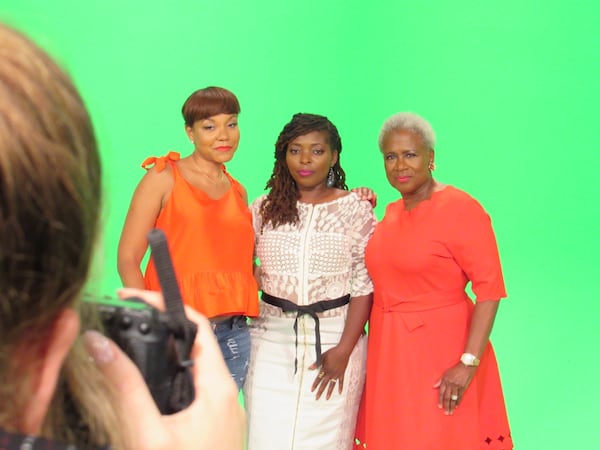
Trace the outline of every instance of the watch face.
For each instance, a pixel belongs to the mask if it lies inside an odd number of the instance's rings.
[[[469,366],[476,366],[479,364],[479,360],[475,356],[471,354],[466,353],[461,356],[461,362],[466,365]]]

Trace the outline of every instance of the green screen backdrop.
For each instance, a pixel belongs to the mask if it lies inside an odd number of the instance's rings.
[[[191,151],[180,114],[181,104],[193,90],[213,84],[234,90],[242,103],[240,148],[227,169],[246,186],[251,200],[261,194],[272,167],[274,143],[281,128],[296,111],[325,114],[339,127],[344,146],[341,158],[350,186],[370,186],[380,195],[376,213],[382,219],[386,204],[399,196],[386,182],[377,143],[378,130],[385,118],[398,111],[415,111],[430,120],[437,134],[435,178],[463,189],[478,199],[492,216],[502,259],[509,297],[501,305],[492,337],[498,357],[516,449],[527,450],[600,449],[598,336],[600,295],[598,170],[599,154],[600,5],[597,0],[412,1],[269,0],[239,1],[171,0],[167,2],[131,0],[0,0],[0,19],[24,31],[59,60],[71,74],[91,111],[101,148],[104,167],[105,195],[103,213],[104,228],[91,287],[101,293],[112,293],[120,284],[116,269],[116,247],[131,195],[144,172],[139,166],[145,157],[175,150],[185,155]]]

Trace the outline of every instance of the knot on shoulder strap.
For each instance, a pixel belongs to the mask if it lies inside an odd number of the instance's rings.
[[[159,157],[154,157],[154,156],[146,158],[141,165],[141,167],[148,170],[154,166],[158,172],[160,172],[165,169],[167,161],[172,161],[174,162],[180,160],[180,153],[173,151],[169,151],[167,155]]]

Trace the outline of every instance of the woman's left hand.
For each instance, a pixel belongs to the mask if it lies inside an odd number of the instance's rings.
[[[317,390],[316,397],[317,401],[321,397],[322,393],[327,389],[326,400],[330,399],[337,383],[339,393],[341,394],[343,389],[344,375],[348,363],[349,355],[336,345],[322,354],[322,364],[311,388],[311,392]],[[308,369],[313,370],[320,368],[315,361]]]
[[[457,408],[476,371],[476,367],[469,367],[459,362],[454,366],[445,371],[441,378],[434,384],[433,388],[439,389],[438,404],[438,408],[443,408],[446,415],[452,415],[455,408]]]

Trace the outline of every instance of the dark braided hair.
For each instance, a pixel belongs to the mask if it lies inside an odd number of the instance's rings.
[[[261,205],[260,210],[263,226],[270,222],[273,227],[284,224],[296,224],[299,219],[297,207],[297,201],[299,197],[299,192],[297,186],[288,169],[286,162],[286,155],[289,143],[296,138],[315,131],[327,131],[330,149],[338,152],[337,161],[332,168],[334,175],[333,187],[344,190],[348,190],[345,180],[345,173],[340,164],[340,156],[342,149],[342,144],[337,128],[325,116],[302,113],[296,113],[291,121],[285,125],[279,136],[275,145],[275,162],[273,172],[264,189],[269,189],[269,193]]]

